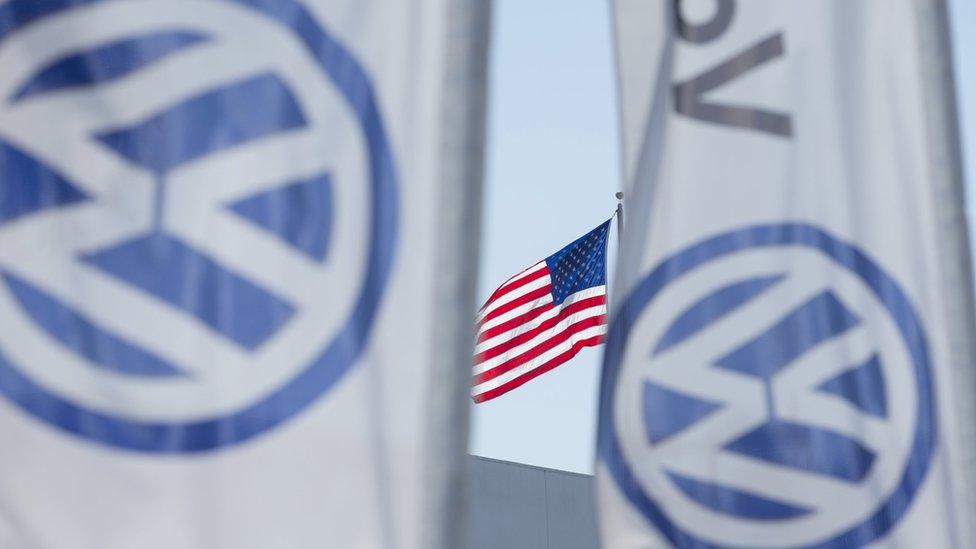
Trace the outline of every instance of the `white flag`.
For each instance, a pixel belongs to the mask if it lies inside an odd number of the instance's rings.
[[[929,0],[795,1],[614,1],[629,214],[608,338],[601,403],[597,497],[604,545],[609,548],[682,547],[973,547],[974,451],[973,305],[943,4]]]
[[[455,547],[457,482],[464,456],[469,332],[476,252],[487,2],[362,0],[50,0],[0,1],[0,476],[0,546],[5,549],[344,548]]]

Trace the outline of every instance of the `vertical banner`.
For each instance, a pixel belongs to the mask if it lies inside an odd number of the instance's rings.
[[[741,548],[786,547],[974,547],[974,399],[973,307],[944,3],[933,0],[891,0],[792,2],[773,0],[614,1],[629,215],[609,332],[601,397],[597,499],[605,548],[688,547]]]
[[[0,3],[0,435],[0,547],[13,549],[132,548],[456,548],[457,488],[466,437],[467,372],[477,239],[488,1],[435,0],[419,3],[378,0],[8,0]]]

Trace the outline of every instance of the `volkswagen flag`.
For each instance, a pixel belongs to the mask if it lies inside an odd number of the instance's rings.
[[[0,547],[7,549],[141,549],[454,547],[455,481],[463,462],[468,361],[479,190],[486,2],[435,0],[418,4],[388,0],[6,0],[0,3],[0,436]]]
[[[607,548],[686,547],[733,548],[973,547],[974,401],[973,306],[944,4],[935,0],[889,0],[789,2],[778,0],[615,0],[615,14],[629,210],[607,344],[600,412],[597,487],[602,537]]]

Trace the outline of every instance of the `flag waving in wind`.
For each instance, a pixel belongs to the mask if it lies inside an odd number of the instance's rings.
[[[481,309],[478,316],[478,337],[475,352],[472,396],[475,402],[480,403],[502,395],[570,360],[583,348],[600,344],[606,331],[606,246],[610,219],[565,247],[512,277],[495,290]]]

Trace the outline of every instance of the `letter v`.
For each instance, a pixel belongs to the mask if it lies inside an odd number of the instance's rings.
[[[765,132],[784,137],[790,137],[792,133],[792,120],[789,114],[768,111],[758,108],[705,102],[702,97],[706,93],[723,85],[765,63],[783,55],[783,45],[782,32],[769,37],[740,52],[719,65],[687,81],[673,85],[676,112],[703,121]]]

